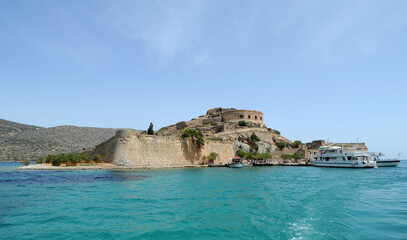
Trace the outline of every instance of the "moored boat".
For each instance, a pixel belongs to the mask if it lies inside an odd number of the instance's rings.
[[[243,158],[235,157],[233,158],[232,158],[228,165],[231,168],[240,168],[244,167],[244,160]]]
[[[361,148],[356,146],[352,148],[340,146],[334,146],[331,145],[327,146],[320,146],[319,153],[314,161],[314,167],[326,167],[349,168],[373,168],[377,167],[376,162],[371,159],[371,155],[367,152],[367,148]]]
[[[396,167],[400,162],[400,152],[399,154],[399,158],[397,159],[381,159],[381,156],[384,156],[384,154],[379,152],[380,153],[371,153],[371,155],[374,159],[375,160],[378,167]]]

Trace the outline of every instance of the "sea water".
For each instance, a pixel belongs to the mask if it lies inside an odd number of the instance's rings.
[[[248,167],[240,169],[218,168],[144,170],[123,171],[103,170],[59,171],[36,171],[15,169],[21,164],[15,163],[0,163],[0,239],[407,239],[407,162],[402,162],[398,167],[370,169],[346,169],[303,167]]]

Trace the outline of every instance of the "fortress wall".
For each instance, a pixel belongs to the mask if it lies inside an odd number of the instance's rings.
[[[183,140],[171,137],[159,136],[154,136],[142,134],[125,134],[121,133],[99,145],[95,149],[95,153],[101,154],[104,161],[124,166],[141,167],[181,167],[195,165],[200,165],[204,164],[202,157],[208,155],[212,152],[216,152],[218,156],[214,163],[217,164],[224,164],[228,162],[228,159],[234,156],[233,146],[231,142],[213,141],[208,141],[203,148],[199,148],[196,143],[189,139]]]
[[[264,122],[263,113],[258,111],[250,110],[234,110],[232,111],[224,112],[222,116],[223,117],[223,121],[228,122],[236,122],[236,123],[243,120],[249,122],[255,123],[256,124],[260,124],[260,126],[265,126]]]

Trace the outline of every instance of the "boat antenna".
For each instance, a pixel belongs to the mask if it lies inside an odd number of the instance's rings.
[[[354,150],[356,150],[356,147],[357,149],[359,137],[357,137],[356,145],[354,146]]]
[[[402,151],[399,151],[398,156],[398,160],[400,160],[401,152]]]

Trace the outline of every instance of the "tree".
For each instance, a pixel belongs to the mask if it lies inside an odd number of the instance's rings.
[[[281,156],[280,157],[285,160],[290,159],[293,157],[289,154],[281,154]]]
[[[185,129],[181,137],[182,138],[192,137],[193,139],[197,141],[199,147],[205,146],[204,145],[205,142],[203,134],[201,130],[196,131],[195,129]]]
[[[293,142],[292,146],[295,148],[301,147],[299,146],[303,143],[301,141],[297,140]]]
[[[147,134],[150,135],[154,135],[153,124],[152,122],[151,122],[147,131]]]
[[[297,160],[304,158],[304,157],[301,153],[297,152],[296,152],[292,155],[292,159],[293,157],[296,161]]]
[[[250,138],[252,142],[256,142],[260,141],[260,138],[253,132]]]
[[[277,146],[281,151],[287,146],[286,142],[281,141],[279,142],[278,142]]]
[[[244,158],[246,154],[247,153],[240,149],[236,151],[236,155],[241,158]]]

